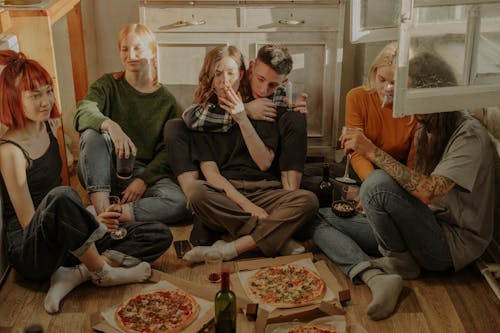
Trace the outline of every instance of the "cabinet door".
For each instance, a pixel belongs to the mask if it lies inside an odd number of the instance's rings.
[[[216,46],[234,44],[226,35],[214,34],[205,34],[202,42],[197,34],[177,34],[159,33],[157,36],[159,44],[159,80],[168,86],[168,88],[176,98],[178,103],[182,110],[186,108],[192,103],[195,90],[198,84],[198,77],[206,53]]]

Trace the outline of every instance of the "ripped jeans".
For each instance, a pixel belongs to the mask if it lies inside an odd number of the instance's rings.
[[[78,173],[81,184],[85,187],[88,193],[99,192],[110,192],[118,196],[144,169],[146,165],[143,162],[136,160],[134,166],[133,175],[131,179],[124,180],[116,177],[115,162],[115,156],[113,146],[111,139],[107,133],[99,133],[92,129],[88,129],[81,134],[80,145],[80,157],[78,165]],[[141,199],[131,203],[131,210],[135,221],[158,221],[167,224],[174,224],[181,221],[186,215],[186,199],[180,187],[171,180],[167,178],[162,178],[152,185],[148,187]]]

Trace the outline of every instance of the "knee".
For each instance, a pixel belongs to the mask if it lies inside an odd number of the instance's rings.
[[[307,190],[299,189],[300,190],[296,190],[298,195],[302,198],[304,210],[303,208],[304,215],[305,214],[309,216],[314,216],[318,210],[319,208],[319,202],[317,196],[312,192]]]
[[[157,229],[158,227],[158,247],[159,245],[161,247],[161,251],[164,252],[169,248],[173,240],[173,236],[171,231],[166,225],[162,224],[158,224]]]
[[[286,112],[279,118],[279,126],[282,136],[287,134],[292,135],[303,136],[307,136],[307,126],[306,119],[304,115],[297,112]]]
[[[87,129],[81,134],[80,139],[80,155],[84,155],[88,153],[93,153],[101,151],[107,147],[106,140],[102,134],[92,129]]]
[[[81,133],[80,140],[80,147],[92,145],[100,145],[104,144],[104,138],[102,134],[92,129],[88,129]]]
[[[185,193],[187,202],[187,206],[190,208],[198,206],[199,204],[207,199],[207,193],[206,189],[205,182],[201,180],[195,180],[188,185],[186,186]]]
[[[385,171],[378,169],[371,172],[368,176],[363,182],[360,189],[360,196],[363,206],[368,203],[370,198],[375,194],[382,189],[387,189],[394,186],[395,182],[393,178],[388,175]]]
[[[183,120],[177,118],[175,119],[171,119],[166,122],[163,129],[163,134],[164,140],[166,144],[170,144],[175,142],[187,140],[186,139],[189,134],[189,131],[186,126]]]
[[[63,202],[70,201],[79,202],[81,201],[79,196],[77,192],[72,188],[68,186],[58,186],[49,191],[46,197],[47,197],[49,201],[57,203],[60,202],[65,201]]]

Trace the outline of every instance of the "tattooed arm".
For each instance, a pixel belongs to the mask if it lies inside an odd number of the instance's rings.
[[[426,204],[431,204],[437,201],[454,187],[455,183],[446,177],[438,175],[432,175],[428,176],[417,172],[394,159],[394,158],[373,144],[361,131],[353,129],[349,129],[341,139],[345,149],[349,150],[353,150],[361,154],[387,173],[409,193],[421,201]]]

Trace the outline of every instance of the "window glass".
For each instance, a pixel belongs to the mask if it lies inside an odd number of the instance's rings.
[[[475,73],[471,80],[473,84],[483,84],[500,83],[500,3],[498,4],[494,4],[482,5],[480,10],[481,16],[480,30],[478,36],[478,44],[476,62]]]
[[[361,29],[378,29],[399,26],[399,20],[401,8],[401,0],[380,0],[374,1],[362,0],[361,5]]]

